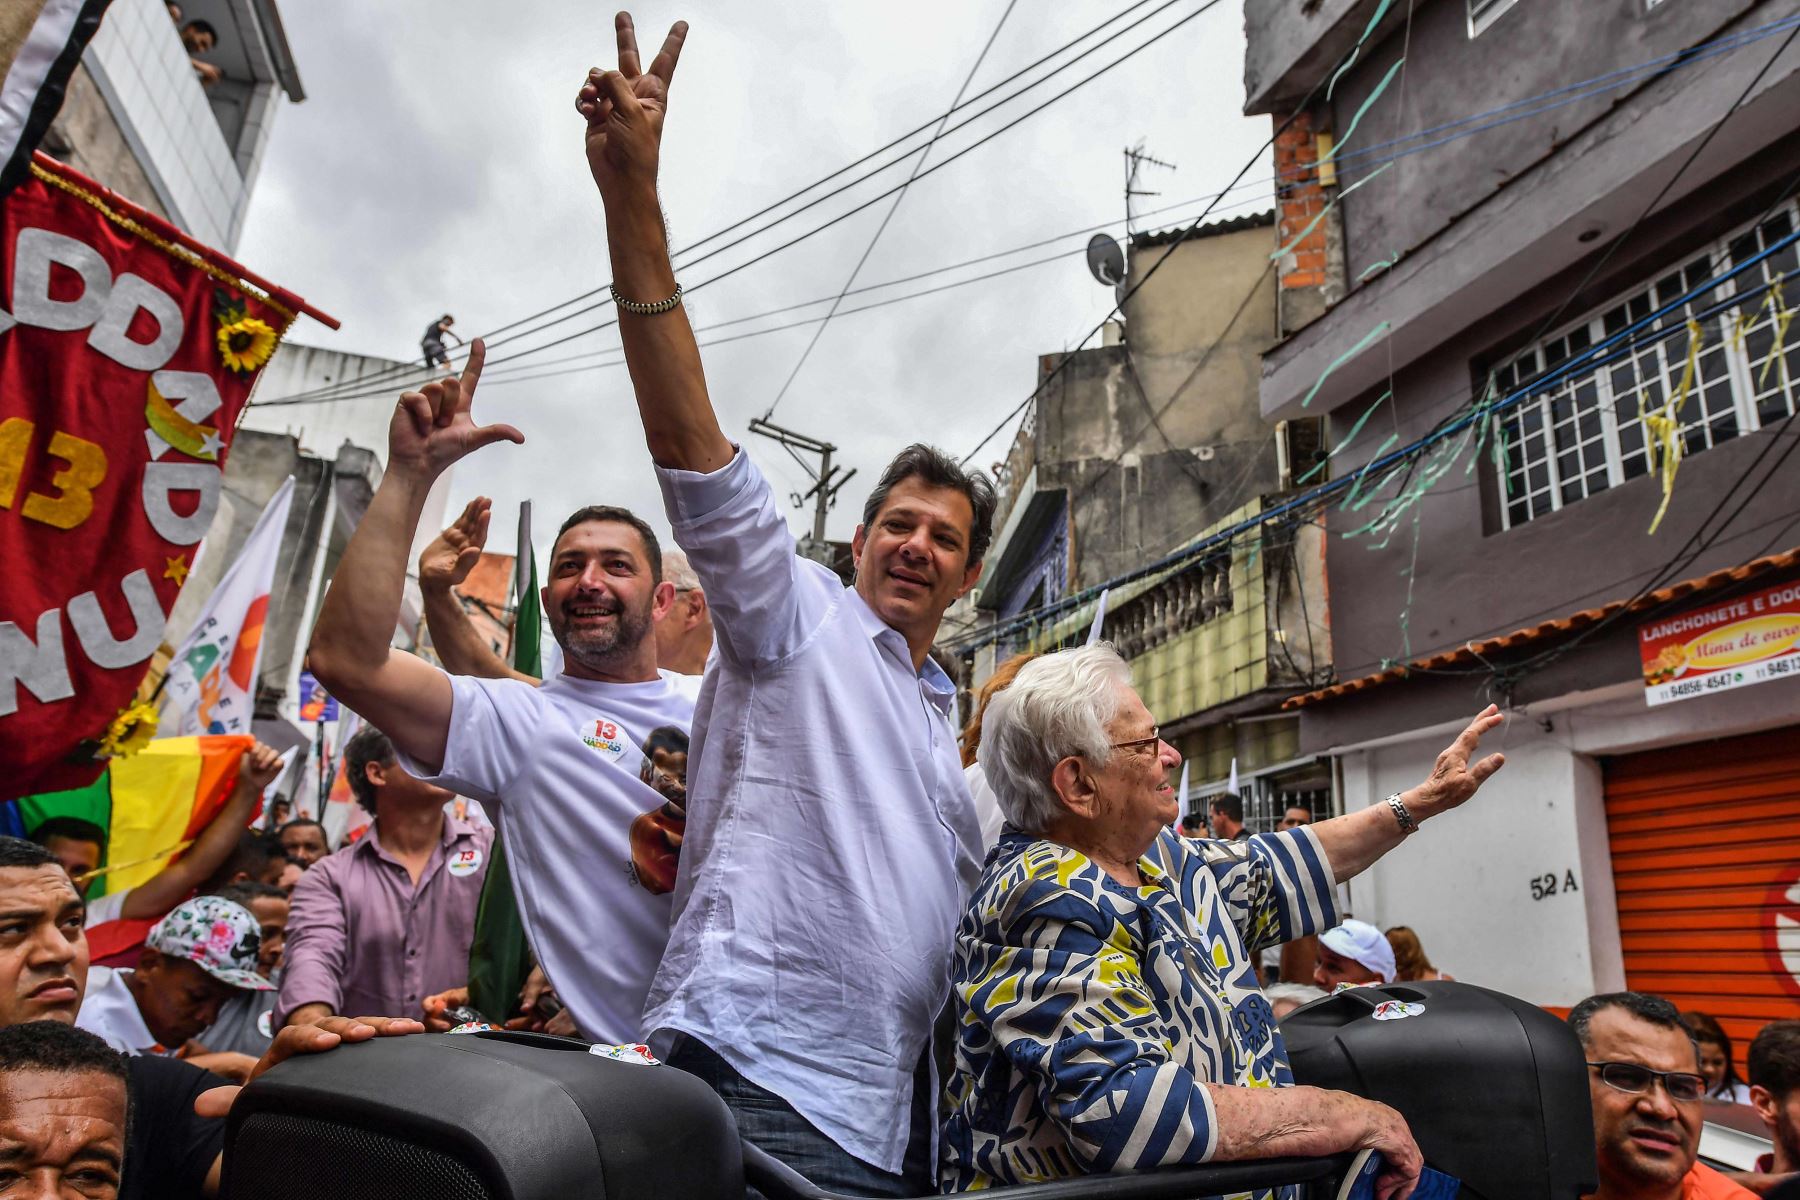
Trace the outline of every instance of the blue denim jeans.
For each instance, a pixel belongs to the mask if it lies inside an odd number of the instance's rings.
[[[847,1153],[779,1096],[751,1082],[703,1042],[680,1034],[666,1058],[668,1064],[702,1079],[719,1094],[733,1114],[741,1136],[823,1189],[863,1197],[919,1197],[937,1192],[935,1173],[929,1159],[934,1109],[930,1102],[929,1065],[923,1057],[915,1075],[910,1134],[902,1172],[894,1175]]]

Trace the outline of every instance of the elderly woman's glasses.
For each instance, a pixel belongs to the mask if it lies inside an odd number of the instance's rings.
[[[1609,1061],[1586,1063],[1591,1068],[1598,1069],[1603,1082],[1613,1089],[1629,1094],[1641,1094],[1651,1089],[1659,1079],[1670,1099],[1677,1102],[1692,1102],[1702,1099],[1708,1086],[1702,1075],[1686,1072],[1659,1072],[1636,1063]]]
[[[1112,747],[1116,749],[1134,751],[1146,748],[1154,753],[1160,744],[1160,727],[1156,727],[1148,737],[1112,743]]]

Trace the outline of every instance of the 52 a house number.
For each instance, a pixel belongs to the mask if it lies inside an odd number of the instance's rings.
[[[1534,877],[1529,881],[1533,899],[1540,901],[1559,892],[1574,893],[1580,890],[1575,876],[1571,868],[1560,878],[1553,872]]]

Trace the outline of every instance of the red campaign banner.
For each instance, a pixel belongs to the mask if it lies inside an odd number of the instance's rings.
[[[1639,628],[1640,654],[1645,679],[1647,703],[1652,706],[1782,679],[1800,679],[1800,580],[1765,587],[1735,599],[1713,603],[1647,623]]]
[[[104,765],[94,757],[114,720],[131,704],[218,504],[223,467],[237,420],[259,371],[303,305],[297,296],[248,283],[241,268],[66,167],[38,155],[27,178],[0,205],[0,571],[0,798],[86,785]]]

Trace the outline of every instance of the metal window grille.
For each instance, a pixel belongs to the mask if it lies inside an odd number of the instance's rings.
[[[1678,332],[1611,364],[1561,379],[1508,410],[1501,420],[1503,522],[1509,529],[1650,471],[1643,419],[1677,394],[1691,351],[1691,337]],[[1703,320],[1692,388],[1680,412],[1684,454],[1697,453],[1791,415],[1800,407],[1800,321],[1791,326],[1783,354],[1776,353],[1782,311],[1792,306],[1778,285],[1763,287],[1800,266],[1800,255],[1792,244],[1733,280],[1728,280],[1652,323],[1644,333],[1681,328],[1698,312],[1745,292],[1746,300]],[[1500,396],[1660,309],[1684,293],[1790,235],[1800,217],[1800,205],[1790,201],[1766,219],[1728,235],[1624,297],[1529,348],[1493,371],[1493,387]]]
[[[1518,0],[1467,0],[1468,10],[1469,37],[1476,37],[1493,24],[1498,17],[1513,6]]]

